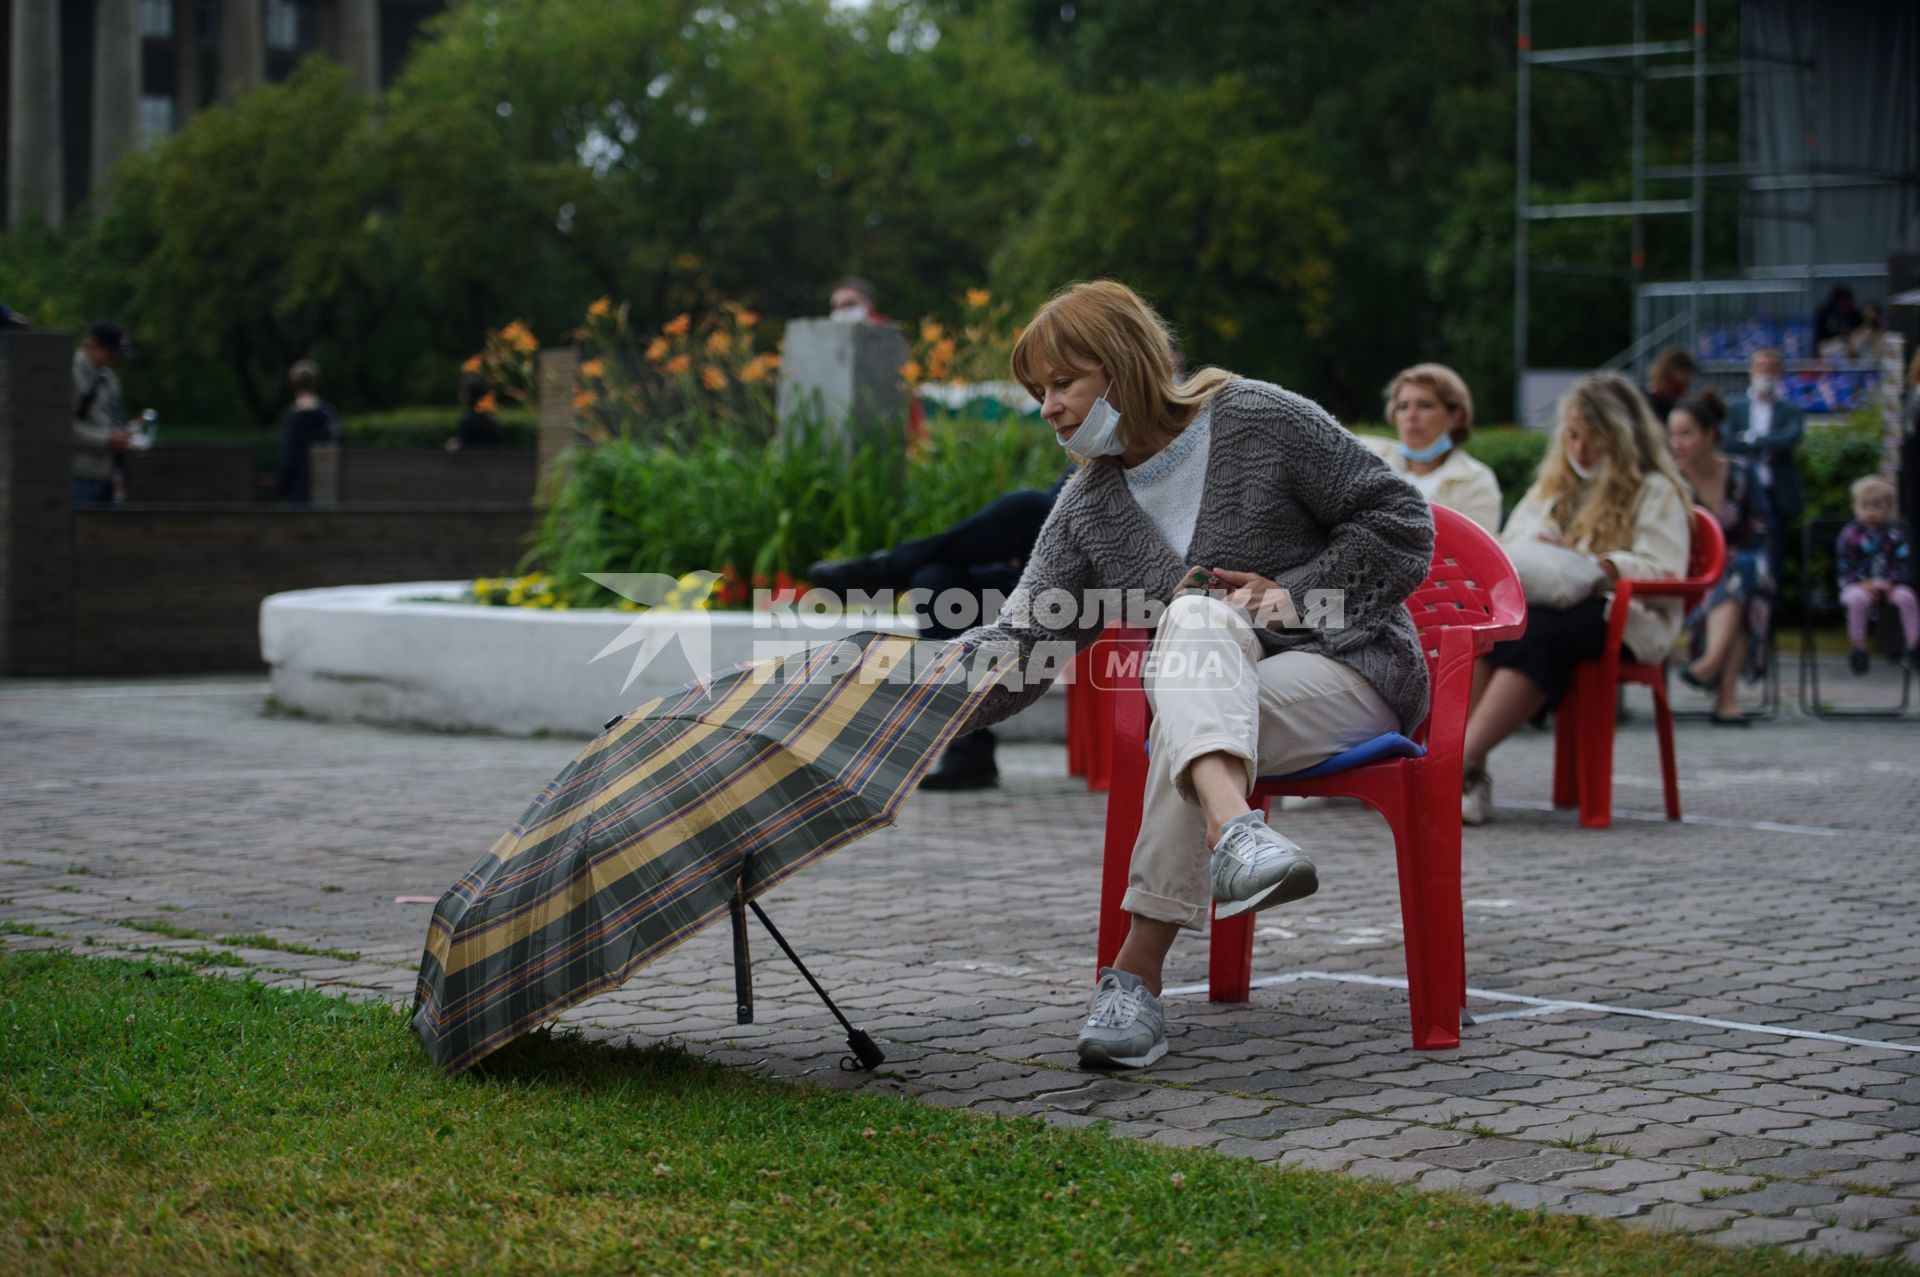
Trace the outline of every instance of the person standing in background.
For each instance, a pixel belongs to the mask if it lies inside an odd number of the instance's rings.
[[[1805,427],[1805,411],[1785,398],[1783,391],[1784,362],[1778,350],[1761,348],[1751,356],[1749,391],[1730,404],[1724,450],[1731,454],[1751,457],[1771,515],[1771,560],[1776,573],[1789,561],[1792,526],[1804,508],[1796,452]]]
[[[74,401],[72,427],[74,436],[73,497],[75,504],[109,503],[113,498],[113,476],[115,459],[130,447],[121,387],[115,368],[121,359],[131,357],[132,347],[126,328],[114,323],[102,322],[91,325],[72,363]]]
[[[1698,364],[1684,347],[1674,346],[1662,351],[1649,366],[1645,394],[1657,420],[1664,423],[1675,406],[1689,397],[1693,379],[1699,370]]]
[[[296,397],[282,428],[276,474],[276,495],[281,502],[304,504],[310,500],[311,468],[310,449],[315,443],[336,442],[340,439],[339,424],[331,407],[319,397],[320,369],[312,360],[299,360],[289,370],[289,381]]]

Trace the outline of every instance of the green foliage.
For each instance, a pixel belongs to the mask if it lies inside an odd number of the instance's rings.
[[[567,453],[551,481],[551,496],[522,565],[553,577],[553,594],[573,606],[604,606],[616,600],[581,574],[592,572],[660,572],[677,576],[732,564],[742,573],[770,577],[782,571],[797,579],[817,559],[862,552],[941,529],[1012,488],[1049,486],[1062,471],[1061,455],[1048,433],[1024,418],[983,419],[963,416],[930,423],[926,456],[910,465],[904,486],[895,467],[870,446],[845,455],[822,440],[818,427],[798,423],[770,444],[758,430],[718,421],[690,422],[657,443],[624,438]]]
[[[1510,512],[1531,485],[1552,438],[1552,432],[1548,430],[1507,426],[1494,428],[1476,427],[1465,449],[1468,454],[1491,468],[1499,482],[1504,512]]]
[[[1190,362],[1219,362],[1267,377],[1280,376],[1287,362],[1275,349],[1276,334],[1322,334],[1329,326],[1333,270],[1330,254],[1347,236],[1332,206],[1330,181],[1305,160],[1306,140],[1299,130],[1268,120],[1262,95],[1241,75],[1225,75],[1194,87],[1135,86],[1125,94],[1093,103],[1046,199],[996,261],[996,275],[1018,294],[1038,297],[1064,281],[1112,274],[1142,291],[1179,324]]]
[[[985,1117],[844,1086],[792,1085],[709,1063],[674,1045],[616,1047],[546,1030],[528,1035],[458,1080],[438,1076],[393,1008],[185,971],[205,950],[163,964],[88,960],[61,953],[0,953],[0,1076],[8,1080],[0,1121],[0,1268],[15,1273],[371,1274],[581,1273],[1110,1274],[1153,1271],[1253,1274],[1396,1273],[1780,1274],[1869,1272],[1861,1260],[1810,1260],[1775,1249],[1734,1249],[1616,1223],[1520,1210],[1338,1174],[1294,1170],[1023,1119]]]
[[[361,412],[343,415],[341,425],[347,446],[377,448],[439,448],[453,435],[464,410],[458,407],[425,405],[380,412]],[[493,415],[500,421],[505,447],[530,451],[536,444],[539,416],[533,409],[497,409]]]
[[[1849,489],[1854,480],[1879,472],[1882,459],[1882,422],[1878,408],[1864,408],[1833,424],[1807,430],[1797,451],[1806,518],[1850,518],[1852,507]]]
[[[488,0],[451,6],[430,22],[393,88],[370,101],[352,94],[339,69],[318,65],[193,119],[178,136],[128,158],[98,212],[57,235],[28,224],[0,241],[8,300],[47,325],[124,318],[145,353],[127,372],[131,401],[173,420],[274,419],[286,403],[285,366],[303,356],[323,363],[329,396],[347,412],[452,398],[457,367],[489,330],[517,317],[557,345],[595,296],[631,300],[636,331],[729,297],[767,317],[770,339],[788,317],[819,312],[827,284],[849,270],[877,281],[882,309],[898,317],[944,316],[963,287],[987,285],[1020,313],[1069,279],[1112,274],[1150,294],[1180,333],[1189,359],[1287,383],[1344,416],[1375,413],[1379,389],[1399,367],[1434,358],[1460,370],[1488,420],[1510,415],[1515,93],[1513,0],[1211,6],[1199,39],[1191,13],[1155,0],[1060,6],[1051,0],[716,1],[695,6],[636,0]],[[1616,353],[1628,340],[1630,231],[1621,221],[1541,222],[1530,234],[1532,256],[1547,265],[1531,289],[1533,362],[1583,368]],[[1625,199],[1629,186],[1627,80],[1543,70],[1534,76],[1535,199]],[[1617,44],[1628,38],[1623,5],[1539,8],[1534,33],[1542,45]],[[1650,164],[1680,162],[1690,153],[1690,100],[1674,81],[1649,86]],[[1683,276],[1691,249],[1683,219],[1652,219],[1643,245],[1651,278]],[[1709,160],[1734,158],[1736,76],[1710,85]],[[1738,218],[1716,201],[1705,242],[1710,273],[1736,264]],[[1714,57],[1738,43],[1738,0],[1708,0]],[[1693,17],[1685,0],[1648,0],[1648,32],[1685,33]],[[1656,178],[1650,198],[1686,193]]]

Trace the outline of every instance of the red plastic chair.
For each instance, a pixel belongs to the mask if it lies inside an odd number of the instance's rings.
[[[1604,656],[1580,665],[1555,717],[1555,762],[1552,799],[1557,808],[1579,807],[1579,824],[1592,829],[1611,826],[1612,767],[1620,684],[1646,685],[1653,694],[1667,818],[1681,820],[1671,707],[1666,690],[1666,663],[1642,664],[1622,657],[1621,647],[1630,601],[1633,597],[1677,597],[1687,611],[1695,607],[1721,578],[1725,565],[1725,537],[1717,520],[1698,505],[1692,511],[1692,537],[1686,579],[1621,580],[1616,583]]]
[[[1517,637],[1525,627],[1525,607],[1519,581],[1505,553],[1485,530],[1451,510],[1435,507],[1436,541],[1431,574],[1407,601],[1426,654],[1432,681],[1432,711],[1412,742],[1388,736],[1292,776],[1260,779],[1253,798],[1264,810],[1277,795],[1356,797],[1383,813],[1392,829],[1397,854],[1414,1043],[1419,1050],[1456,1047],[1465,990],[1460,804],[1463,741],[1474,662],[1497,641]],[[1110,965],[1128,931],[1130,917],[1121,907],[1141,817],[1147,760],[1145,744],[1150,711],[1136,674],[1151,637],[1146,630],[1130,628],[1100,642],[1122,650],[1128,659],[1116,665],[1133,676],[1114,680],[1113,784],[1109,794],[1098,945],[1098,965]],[[1208,996],[1213,1001],[1245,1001],[1249,996],[1254,914],[1212,923]],[[1401,756],[1348,766],[1390,740]]]

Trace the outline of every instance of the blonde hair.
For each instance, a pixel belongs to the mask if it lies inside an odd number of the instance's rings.
[[[1614,373],[1597,373],[1579,380],[1559,402],[1559,425],[1529,496],[1547,500],[1552,517],[1570,543],[1594,553],[1632,544],[1634,513],[1641,485],[1649,475],[1662,474],[1685,499],[1688,491],[1673,461],[1664,429],[1654,418],[1643,396],[1629,380]],[[1565,437],[1568,422],[1577,419],[1587,428],[1600,456],[1594,480],[1582,482],[1568,459]]]
[[[1236,375],[1218,368],[1202,368],[1184,380],[1179,378],[1169,329],[1154,308],[1128,286],[1104,279],[1067,285],[1041,306],[1017,339],[1011,358],[1012,375],[1038,399],[1044,398],[1044,382],[1053,375],[1104,370],[1112,380],[1105,399],[1120,413],[1119,441],[1128,448],[1164,449],[1193,420],[1201,404]],[[1094,458],[1096,462],[1119,465],[1120,457]]]
[[[1464,444],[1471,437],[1474,415],[1472,397],[1463,379],[1451,368],[1442,364],[1429,362],[1415,365],[1401,371],[1390,381],[1385,391],[1386,412],[1391,425],[1394,401],[1400,388],[1407,382],[1423,386],[1433,392],[1450,414],[1457,414],[1457,418],[1449,428],[1448,434],[1454,445]]]
[[[1897,493],[1894,485],[1880,475],[1868,475],[1854,481],[1850,486],[1850,499],[1857,505],[1869,496],[1878,496],[1890,503],[1896,501]]]

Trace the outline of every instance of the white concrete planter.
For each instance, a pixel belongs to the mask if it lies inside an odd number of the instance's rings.
[[[541,732],[586,736],[598,733],[605,721],[691,680],[704,636],[712,672],[749,660],[777,657],[836,639],[854,630],[913,630],[912,620],[880,612],[831,617],[741,612],[627,612],[593,609],[554,611],[420,600],[459,598],[468,581],[438,581],[292,591],[264,599],[260,617],[261,646],[278,703],[316,717],[525,735]],[[1006,739],[1064,741],[1064,689],[1056,683],[1040,701],[995,730]],[[635,653],[665,644],[628,683]],[[636,625],[638,638],[625,648],[594,658]]]

